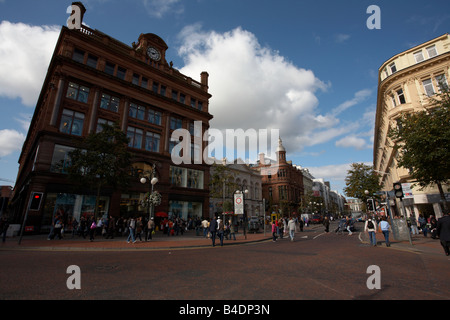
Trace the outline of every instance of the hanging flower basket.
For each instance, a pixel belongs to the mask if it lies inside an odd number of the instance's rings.
[[[148,192],[143,199],[140,204],[145,207],[154,206],[158,206],[161,202],[161,198],[162,198],[161,194],[157,191],[153,191],[152,193]]]

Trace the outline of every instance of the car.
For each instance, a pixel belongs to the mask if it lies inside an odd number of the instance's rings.
[[[320,215],[313,215],[311,219],[311,223],[314,224],[319,224],[323,222],[323,217]]]

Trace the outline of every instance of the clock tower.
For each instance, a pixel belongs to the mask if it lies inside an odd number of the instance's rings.
[[[144,54],[151,60],[163,64],[167,64],[165,58],[165,54],[168,47],[166,43],[158,36],[152,33],[148,33],[146,34],[142,34],[139,36],[138,43],[135,50],[140,50]]]

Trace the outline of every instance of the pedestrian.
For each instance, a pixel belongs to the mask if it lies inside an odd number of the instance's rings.
[[[229,227],[230,235],[229,233],[230,241],[232,237],[235,241],[236,239],[235,232],[235,228],[234,223],[233,225],[231,218],[229,221]]]
[[[437,221],[434,215],[431,215],[430,218],[430,227],[431,237],[434,239],[438,238],[437,237]]]
[[[218,220],[218,229],[217,233],[219,237],[220,241],[220,246],[223,246],[224,232],[224,225],[223,220],[219,219]]]
[[[385,216],[381,217],[380,228],[385,238],[385,242],[387,247],[390,247],[389,235],[390,229],[390,225],[387,220]]]
[[[149,221],[147,225],[148,225],[148,238],[146,235],[146,242],[148,239],[152,240],[152,236],[155,228],[155,224],[153,216]]]
[[[420,213],[418,221],[420,229],[422,230],[424,237],[427,237],[428,230],[427,226],[427,222],[423,215],[421,214]]]
[[[0,222],[0,235],[2,235],[2,242],[5,242],[6,240],[7,231],[9,227],[9,222],[7,216],[4,214],[1,219]]]
[[[299,223],[300,231],[303,232],[304,222],[304,220],[303,219],[299,219]]]
[[[415,234],[419,235],[419,231],[418,229],[416,217],[415,217],[413,213],[409,218],[411,231],[412,235],[416,235]]]
[[[114,238],[116,225],[115,223],[115,219],[111,214],[108,221],[108,224],[106,238],[107,239],[111,238],[112,239]]]
[[[74,217],[72,221],[72,237],[73,239],[75,235],[78,234],[79,230],[79,224],[75,217]]]
[[[377,226],[375,220],[371,220],[373,219],[369,217],[369,219],[365,222],[365,226],[364,228],[365,232],[368,232],[370,241],[370,243],[372,246],[376,246],[377,242],[376,240],[376,236]]]
[[[287,224],[287,228],[289,232],[289,235],[292,243],[294,240],[296,224],[295,221],[292,216]]]
[[[272,230],[273,242],[276,242],[277,240],[277,227],[275,222],[272,222]]]
[[[89,222],[89,229],[90,241],[93,242],[94,240],[95,234],[97,227],[95,220],[95,219],[92,215]]]
[[[348,216],[346,218],[346,228],[348,232],[349,237],[350,236],[352,235],[352,231],[351,230],[353,227],[353,219]]]
[[[208,233],[208,228],[209,222],[206,218],[202,220],[201,225],[203,229],[203,237],[206,238]]]
[[[210,222],[209,227],[209,233],[211,234],[211,238],[213,247],[215,246],[215,241],[217,230],[217,221],[215,216]]]
[[[442,217],[438,219],[437,224],[436,233],[439,238],[440,238],[440,242],[443,248],[446,255],[447,256],[449,256],[450,250],[450,211]]]
[[[135,235],[136,222],[134,218],[135,217],[131,217],[128,222],[128,224],[129,234],[127,239],[127,243],[130,243],[130,239],[134,244],[136,242]]]
[[[328,233],[329,231],[330,221],[327,215],[324,219],[323,225],[325,226],[325,232]]]
[[[61,231],[63,227],[61,216],[57,215],[54,220],[53,227],[53,231],[51,235],[50,234],[50,239],[53,240],[57,235],[60,240],[62,239]]]
[[[142,217],[138,217],[137,221],[136,222],[136,231],[135,240],[137,241],[138,237],[142,243],[142,237],[141,237],[143,230],[143,226]]]
[[[283,239],[284,227],[283,223],[283,219],[281,217],[278,221],[278,231],[280,239]]]

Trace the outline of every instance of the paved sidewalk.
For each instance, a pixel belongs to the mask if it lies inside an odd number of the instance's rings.
[[[171,249],[212,247],[212,240],[202,236],[197,236],[195,230],[189,230],[182,235],[174,236],[168,236],[159,231],[154,235],[152,240],[146,241],[142,241],[138,240],[134,243],[127,243],[127,236],[120,236],[113,239],[106,239],[101,236],[96,236],[95,240],[91,242],[88,235],[86,238],[65,234],[62,240],[57,239],[47,240],[47,235],[31,235],[23,236],[20,246],[18,242],[20,237],[7,238],[5,243],[0,243],[0,250],[54,250],[56,251],[71,250],[160,250]],[[225,246],[250,243],[259,242],[271,239],[271,233],[267,232],[265,236],[263,232],[255,233],[248,233],[245,237],[243,233],[236,233],[236,240],[228,240],[224,239],[223,244]],[[216,247],[220,247],[220,240],[217,236],[215,243]]]
[[[27,235],[23,237],[19,246],[19,235],[12,238],[7,238],[5,243],[0,243],[0,250],[35,250],[58,251],[86,251],[145,250],[166,250],[204,248],[212,247],[212,240],[201,236],[197,236],[195,230],[189,230],[182,235],[174,236],[168,236],[160,231],[157,232],[153,239],[146,242],[137,240],[135,243],[127,243],[127,237],[123,236],[112,239],[106,239],[98,235],[92,243],[87,236],[86,239],[78,236],[72,238],[72,234],[65,234],[63,239],[47,240],[47,235]],[[413,252],[414,253],[425,253],[444,256],[444,252],[438,239],[433,239],[429,236],[425,237],[421,234],[412,236],[412,245],[407,241],[396,241],[391,234],[391,249]],[[242,232],[236,234],[236,240],[228,240],[224,239],[224,246],[239,245],[255,243],[266,241],[271,241],[272,237],[271,232],[266,230],[266,233],[262,232],[256,233],[247,233],[246,238]],[[360,244],[369,246],[367,233],[356,231],[352,237],[357,237]],[[306,236],[310,239],[313,239],[313,234],[321,235],[322,231],[321,228],[315,230],[312,228],[302,233],[296,233],[297,237],[301,235]],[[377,243],[378,247],[385,248],[384,238],[381,233],[377,233]],[[216,247],[220,247],[220,240],[216,236]],[[345,234],[343,236],[347,237],[349,235]]]

